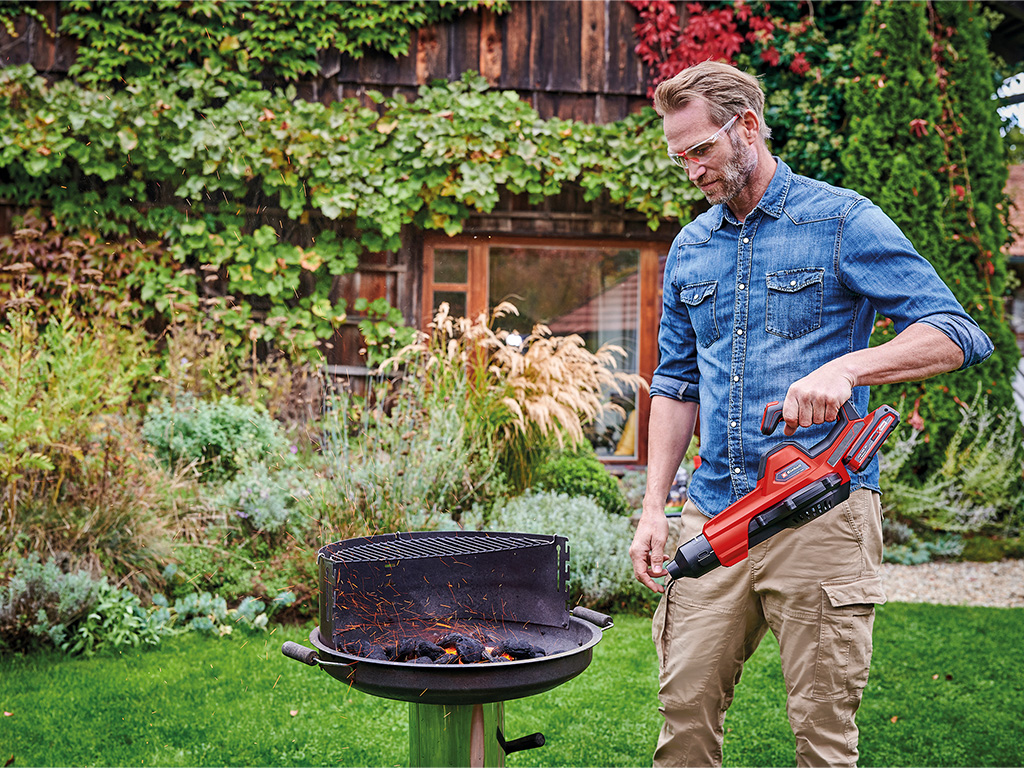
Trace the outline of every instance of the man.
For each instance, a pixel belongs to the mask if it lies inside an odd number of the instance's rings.
[[[675,472],[687,449],[699,414],[702,463],[690,481],[680,543],[698,534],[706,521],[754,488],[760,456],[781,438],[761,435],[759,427],[765,404],[782,399],[785,431],[810,447],[825,435],[843,403],[850,399],[862,416],[868,411],[868,385],[916,380],[978,363],[991,354],[992,344],[901,232],[876,206],[856,193],[799,176],[768,151],[763,93],[757,80],[728,65],[707,62],[687,69],[658,87],[653,102],[662,119],[669,154],[713,206],[684,228],[674,241],[665,268],[659,366],[652,377],[648,477],[644,507],[630,552],[637,578],[653,591],[664,592],[654,618],[653,635],[660,662],[660,700],[664,719],[654,765],[720,765],[724,717],[743,666],[769,628],[778,638],[799,765],[855,765],[858,755],[855,715],[868,674],[874,605],[885,601],[879,574],[882,543],[877,461],[851,478],[851,498],[818,520],[755,545],[743,563],[663,587],[652,579],[662,576],[667,530],[664,506]],[[876,311],[894,321],[899,334],[885,345],[867,347]]]

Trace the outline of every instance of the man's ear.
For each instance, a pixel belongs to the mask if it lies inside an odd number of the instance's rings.
[[[745,132],[744,136],[749,143],[753,143],[760,134],[760,120],[756,114],[752,109],[747,109],[742,113],[738,122],[742,127]]]

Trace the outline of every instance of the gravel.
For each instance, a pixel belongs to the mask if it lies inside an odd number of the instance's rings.
[[[901,602],[1000,607],[1024,607],[1024,560],[1004,560],[999,562],[944,562],[910,566],[885,563],[882,567],[882,577],[889,602]]]

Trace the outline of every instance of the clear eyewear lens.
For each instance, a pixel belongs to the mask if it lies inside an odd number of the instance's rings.
[[[733,116],[730,120],[711,136],[707,139],[694,145],[683,152],[678,154],[668,153],[669,157],[676,166],[687,169],[689,161],[694,161],[700,163],[711,151],[721,135],[728,131],[740,116],[738,114]]]

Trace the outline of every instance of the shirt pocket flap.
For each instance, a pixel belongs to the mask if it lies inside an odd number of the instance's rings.
[[[872,575],[850,582],[837,583],[833,582],[823,582],[821,586],[826,594],[833,608],[841,608],[859,605],[866,605],[883,604],[887,601],[880,576]]]
[[[680,301],[685,304],[691,306],[696,306],[715,294],[717,289],[717,281],[705,282],[683,286],[680,291]]]
[[[823,282],[824,269],[819,268],[788,270],[766,274],[767,289],[789,293],[794,293],[814,284],[819,284]]]

